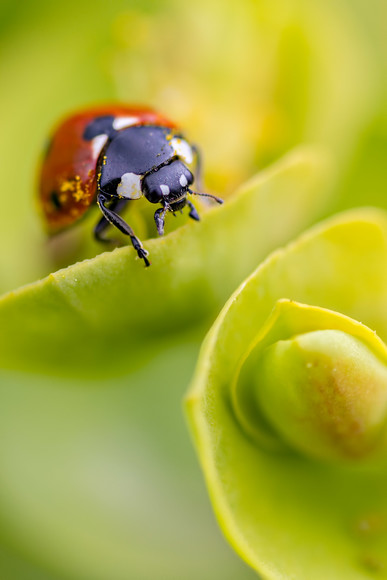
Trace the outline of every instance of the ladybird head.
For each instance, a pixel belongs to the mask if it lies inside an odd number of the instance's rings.
[[[189,187],[193,182],[194,179],[192,174],[182,161],[175,160],[170,163],[161,167],[155,171],[146,175],[142,182],[142,190],[147,200],[152,203],[165,203],[172,204],[185,197]]]

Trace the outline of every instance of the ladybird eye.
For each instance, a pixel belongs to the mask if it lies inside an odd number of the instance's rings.
[[[155,187],[149,188],[145,185],[147,184],[145,182],[143,188],[144,194],[145,196],[148,201],[152,203],[156,203],[160,202],[163,197],[163,195],[159,187]]]
[[[57,210],[61,209],[61,204],[58,193],[56,191],[52,191],[50,195],[51,201],[53,205]]]

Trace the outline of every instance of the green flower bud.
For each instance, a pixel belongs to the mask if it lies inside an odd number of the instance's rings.
[[[287,340],[277,342],[264,350],[257,366],[255,395],[259,406],[271,424],[281,437],[293,447],[309,456],[321,459],[343,459],[355,460],[369,455],[383,447],[387,413],[387,366],[362,341],[339,330],[321,330],[300,335]]]

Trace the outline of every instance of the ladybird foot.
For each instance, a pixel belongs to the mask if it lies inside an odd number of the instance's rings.
[[[190,209],[189,216],[190,218],[195,220],[196,221],[200,221],[200,217],[194,205],[188,200],[187,199],[187,204]]]
[[[142,247],[141,243],[137,237],[133,236],[131,236],[131,241],[134,248],[137,252],[139,258],[143,259],[146,267],[150,266],[150,262],[147,258],[149,252]]]
[[[159,236],[163,236],[164,235],[164,231],[165,219],[166,209],[164,208],[160,208],[154,213],[154,218]]]
[[[149,267],[151,264],[147,258],[147,255],[149,255],[149,252],[146,250],[142,248],[141,249],[137,251],[139,257],[144,260],[145,266],[145,267]]]

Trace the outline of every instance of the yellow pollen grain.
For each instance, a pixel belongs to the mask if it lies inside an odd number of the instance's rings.
[[[73,179],[65,180],[61,183],[60,190],[62,193],[70,193],[73,199],[77,202],[84,200],[87,196],[87,192],[82,187],[81,177],[77,174]],[[60,200],[62,203],[66,201],[68,196],[60,196]]]
[[[70,192],[74,190],[74,180],[65,180],[61,183],[60,187],[60,191],[62,192],[66,192],[70,191]]]

